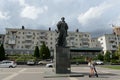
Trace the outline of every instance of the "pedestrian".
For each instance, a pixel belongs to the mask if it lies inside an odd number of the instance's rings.
[[[88,58],[88,65],[90,68],[90,72],[89,77],[95,76],[98,77],[98,75],[95,67],[95,63],[96,62],[92,61],[92,58]]]

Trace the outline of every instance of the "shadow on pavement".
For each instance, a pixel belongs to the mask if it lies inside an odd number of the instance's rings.
[[[109,73],[98,73],[98,78],[109,78],[111,76],[115,76],[119,74]],[[79,74],[83,74],[85,76],[89,76],[89,73],[83,72],[73,72],[71,73]],[[93,78],[94,78],[94,77],[93,76]]]

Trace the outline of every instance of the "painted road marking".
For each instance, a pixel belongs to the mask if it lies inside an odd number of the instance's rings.
[[[100,71],[103,73],[109,73],[111,72],[105,71]]]
[[[79,80],[77,78],[69,77],[70,80]]]
[[[23,68],[23,69],[17,72],[16,72],[13,74],[1,80],[10,80],[21,73],[27,69],[25,68]]]
[[[38,73],[36,74],[40,73],[41,74],[45,72],[20,72],[23,73],[27,74],[31,74],[35,73],[33,74]]]

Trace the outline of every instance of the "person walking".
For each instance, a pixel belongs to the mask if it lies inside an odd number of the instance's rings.
[[[98,75],[95,67],[95,63],[96,62],[92,61],[92,58],[88,58],[88,65],[90,68],[90,72],[89,77],[95,76],[98,77]]]

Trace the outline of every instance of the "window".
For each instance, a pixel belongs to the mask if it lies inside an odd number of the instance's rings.
[[[51,50],[54,48],[50,47]]]
[[[50,44],[52,45],[52,41]]]
[[[24,46],[20,47],[23,48],[23,47]]]
[[[8,46],[5,47],[8,48]]]
[[[32,32],[27,32],[30,34]]]
[[[20,43],[20,41],[17,42]]]

